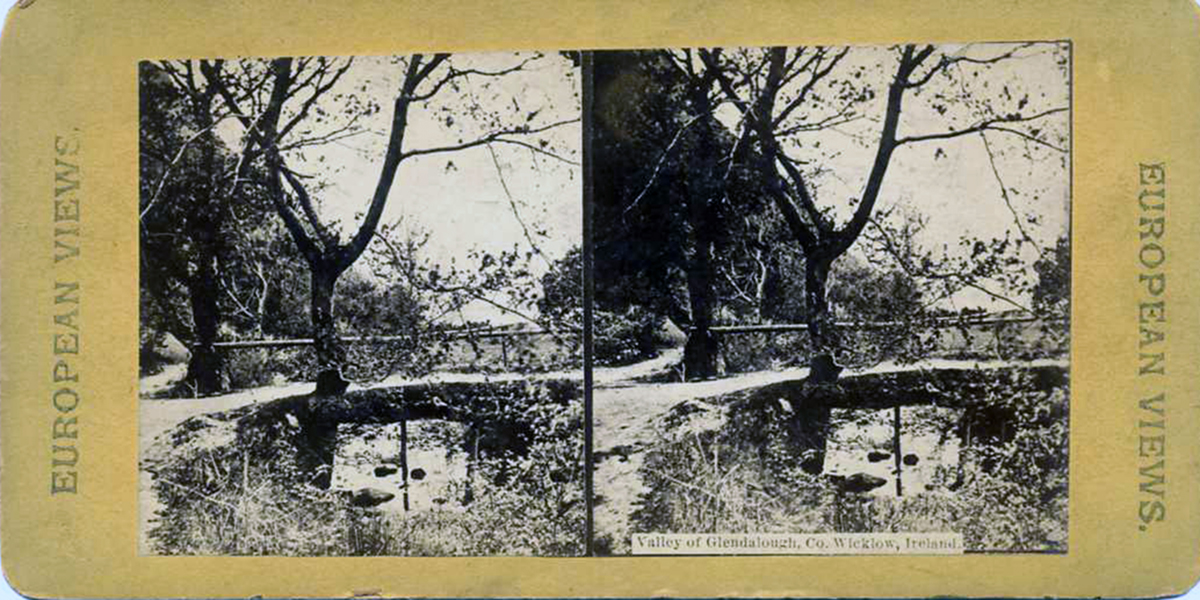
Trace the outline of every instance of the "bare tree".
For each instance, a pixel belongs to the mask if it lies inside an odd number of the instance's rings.
[[[250,141],[262,148],[268,174],[267,189],[278,213],[309,267],[311,279],[311,317],[318,368],[318,394],[334,393],[346,385],[340,373],[346,357],[336,331],[333,314],[334,289],[340,276],[362,255],[374,237],[402,162],[416,157],[500,144],[514,145],[561,160],[552,148],[531,138],[578,119],[534,124],[533,114],[516,124],[503,123],[495,117],[486,133],[448,145],[409,149],[404,145],[412,111],[435,104],[440,95],[472,78],[500,78],[522,70],[539,54],[520,59],[510,67],[494,70],[453,67],[448,54],[416,55],[397,61],[403,73],[393,100],[386,150],[379,164],[379,175],[362,220],[345,241],[320,216],[313,189],[304,176],[285,163],[285,152],[337,140],[353,132],[353,118],[334,130],[304,138],[297,137],[302,125],[321,109],[322,101],[351,67],[352,61],[339,62],[323,58],[282,58],[271,61],[262,78],[249,77],[251,87],[261,80],[260,89],[270,93],[251,110],[242,110],[240,98],[262,98],[252,92],[239,95],[233,85],[224,85],[220,72],[212,72],[211,80],[241,122]],[[374,110],[367,102],[350,110]]]
[[[805,258],[805,296],[808,328],[812,347],[810,382],[818,384],[835,381],[840,370],[833,361],[837,338],[826,293],[832,263],[852,246],[872,220],[892,157],[903,147],[936,140],[948,140],[988,132],[1002,133],[1045,147],[1061,150],[1063,144],[1052,137],[1057,128],[1039,126],[1044,122],[1065,116],[1067,106],[1036,107],[1028,95],[1015,99],[1009,87],[1018,88],[1021,82],[993,82],[997,97],[982,98],[955,87],[964,65],[985,71],[993,65],[1022,56],[1031,44],[1010,45],[989,56],[979,57],[969,48],[954,52],[932,46],[905,45],[894,49],[881,115],[864,114],[874,106],[875,89],[857,82],[863,78],[861,66],[848,70],[852,48],[770,48],[729,53],[720,49],[700,50],[697,55],[726,98],[739,112],[740,137],[753,141],[755,151],[744,150],[762,177],[764,190],[781,213]],[[798,139],[813,132],[832,131],[855,120],[873,117],[880,126],[873,143],[874,157],[866,171],[865,182],[848,220],[839,224],[831,207],[821,205],[813,179],[825,166],[792,156]],[[946,130],[901,134],[906,99],[924,92],[931,97],[930,105],[939,115],[962,114],[955,106],[983,107],[965,127],[948,117]],[[805,416],[813,459],[805,466],[818,471],[822,468],[828,408],[819,408]]]

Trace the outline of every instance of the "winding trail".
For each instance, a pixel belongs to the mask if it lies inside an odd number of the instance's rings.
[[[673,406],[685,401],[710,398],[775,383],[803,379],[808,373],[807,367],[747,373],[709,381],[665,383],[646,383],[641,380],[668,372],[682,361],[682,348],[665,350],[659,357],[624,367],[598,367],[593,370],[594,489],[596,494],[594,516],[596,536],[614,555],[628,552],[631,519],[648,491],[640,475],[645,450],[659,438],[658,423]],[[149,397],[184,377],[183,365],[171,365],[161,374],[140,380],[139,439],[142,454],[156,438],[191,417],[312,392],[313,383],[296,383],[252,389],[220,396],[190,399],[154,399]],[[459,382],[502,382],[555,379],[582,379],[582,369],[527,375],[513,373],[493,374],[443,372],[418,379],[391,377],[367,386],[351,385],[350,389],[360,389]],[[867,369],[846,372],[842,377],[923,369],[983,369],[1019,366],[1066,365],[1066,361],[1046,360],[1020,362],[931,360],[915,364],[882,363]],[[158,506],[149,472],[140,468],[140,524],[142,553],[148,553],[145,537]]]

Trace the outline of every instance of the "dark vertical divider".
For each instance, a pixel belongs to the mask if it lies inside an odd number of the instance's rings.
[[[592,52],[581,52],[582,77],[581,82],[583,190],[583,315],[584,429],[585,493],[586,510],[585,531],[586,556],[594,556],[593,542],[594,538],[593,503],[594,497],[593,426],[592,362],[593,337],[592,302],[594,296],[592,221],[593,179],[591,137],[593,112],[593,92],[592,79],[593,75]]]

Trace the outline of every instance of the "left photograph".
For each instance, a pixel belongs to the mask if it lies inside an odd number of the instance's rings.
[[[395,556],[582,555],[585,551],[582,313],[582,222],[580,56],[573,51],[392,56],[147,60],[139,64],[139,536],[142,555],[390,555]]]

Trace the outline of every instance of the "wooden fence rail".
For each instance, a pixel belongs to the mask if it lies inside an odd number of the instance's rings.
[[[545,335],[580,335],[579,331],[567,329],[559,330],[543,330],[532,330],[496,331],[495,330],[454,332],[447,335],[448,339],[489,338],[506,338]],[[217,342],[212,345],[218,349],[279,348],[300,347],[313,345],[313,338],[295,338],[293,339],[263,340],[244,340]],[[338,338],[343,342],[350,343],[388,343],[406,341],[412,336],[386,335],[388,336],[342,336]]]
[[[952,327],[1028,323],[1042,321],[1050,322],[1067,320],[1065,316],[1023,316],[1019,317],[993,317],[967,318],[951,317],[912,322],[900,321],[887,321],[865,322],[842,321],[833,323],[836,328],[856,330],[884,329],[903,326],[917,326]],[[454,332],[449,334],[448,339],[489,338],[506,338],[545,335],[579,335],[582,331],[571,329],[551,330],[540,329],[536,330],[483,330]],[[714,326],[709,330],[718,334],[731,334],[805,332],[810,328],[807,324],[784,323],[780,324]],[[247,340],[216,342],[213,347],[220,349],[280,348],[312,346],[312,338],[296,338],[273,340]],[[412,336],[385,335],[381,336],[340,336],[340,340],[347,343],[386,343],[406,341]]]
[[[1002,317],[964,318],[952,317],[910,322],[904,321],[890,321],[860,322],[840,321],[833,324],[836,328],[860,330],[884,329],[903,326],[930,326],[942,328],[949,327],[1026,323],[1042,321],[1050,322],[1067,320],[1064,316],[1043,317],[1039,316],[1025,316],[1021,317]],[[714,326],[709,329],[714,333],[727,334],[802,332],[809,330],[808,324],[767,324],[765,325],[746,325]]]

